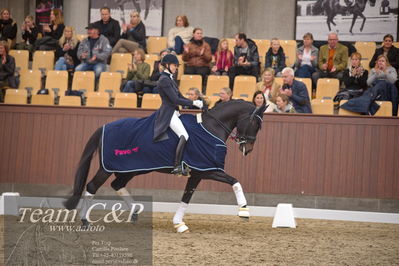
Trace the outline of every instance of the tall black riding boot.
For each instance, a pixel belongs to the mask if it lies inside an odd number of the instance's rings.
[[[172,174],[179,176],[183,176],[188,177],[190,176],[188,168],[184,168],[182,165],[182,160],[184,149],[186,142],[186,140],[184,136],[181,136],[179,140],[179,142],[176,149],[175,162],[174,168],[172,172]]]

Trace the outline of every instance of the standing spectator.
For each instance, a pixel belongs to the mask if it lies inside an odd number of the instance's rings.
[[[227,102],[231,100],[232,98],[232,90],[230,88],[226,87],[221,89],[219,95],[220,99],[215,103],[215,106],[220,103],[223,102]]]
[[[279,41],[278,38],[273,38],[271,41],[271,46],[267,52],[265,56],[265,68],[271,68],[275,71],[275,75],[279,77],[281,76],[281,73],[282,69],[286,67],[285,56],[284,50],[281,46]]]
[[[388,34],[384,36],[383,40],[382,47],[377,49],[376,50],[369,64],[370,68],[371,69],[375,67],[378,56],[382,55],[382,54],[386,56],[389,61],[391,66],[395,68],[397,70],[399,70],[399,49],[394,46],[393,45],[393,36],[390,34]]]
[[[234,59],[233,66],[229,69],[230,88],[233,88],[234,80],[236,76],[241,75],[251,75],[257,78],[259,71],[259,58],[258,49],[254,41],[250,39],[247,39],[246,33],[238,33],[235,37],[236,45],[234,49]]]
[[[122,29],[123,33],[122,33],[121,37],[113,48],[112,53],[126,53],[124,52],[134,53],[139,47],[145,51],[146,51],[146,30],[145,26],[141,20],[140,15],[138,12],[135,11],[130,14],[131,19],[129,24],[123,24]]]
[[[109,43],[113,48],[119,39],[121,31],[120,26],[118,21],[112,18],[111,17],[110,12],[110,8],[106,7],[102,7],[100,10],[101,16],[101,20],[93,23],[100,29],[100,34],[104,36],[108,39]]]
[[[143,82],[149,78],[150,74],[150,66],[148,63],[144,62],[145,60],[145,54],[143,49],[139,48],[134,52],[133,63],[128,66],[127,82],[124,87],[122,91],[125,92],[133,92],[142,94],[143,88]]]
[[[219,75],[228,75],[228,72],[233,63],[233,59],[234,57],[231,51],[229,50],[228,43],[227,39],[221,39],[218,45],[218,49],[216,53],[215,54],[215,65],[212,69],[212,74]]]
[[[77,66],[75,70],[78,71],[94,71],[96,79],[97,81],[102,71],[106,71],[106,64],[107,60],[111,53],[111,47],[107,38],[99,34],[100,30],[98,26],[94,24],[91,24],[87,27],[88,31],[88,37],[81,42],[78,48],[77,56],[83,62]]]
[[[56,52],[56,59],[55,70],[73,70],[79,64],[79,60],[77,56],[78,46],[79,48],[79,42],[77,38],[73,27],[69,26],[64,27],[64,32],[61,38],[60,38]]]
[[[39,50],[56,50],[57,46],[59,40],[63,34],[65,26],[64,23],[62,12],[60,9],[52,9],[50,15],[50,24],[44,24],[43,27],[43,31],[44,35],[43,38],[37,40],[35,44],[36,49]]]
[[[5,88],[3,87],[8,86],[12,88],[17,88],[17,85],[14,74],[15,70],[15,59],[11,56],[8,54],[9,50],[8,45],[6,41],[0,41],[0,88]]]
[[[184,46],[184,51],[182,59],[186,63],[185,68],[184,74],[200,74],[202,77],[202,88],[204,94],[205,92],[206,78],[210,71],[210,63],[212,59],[211,49],[208,43],[203,40],[203,31],[199,28],[195,28],[193,31],[193,36],[189,43]]]
[[[176,17],[175,26],[169,30],[168,37],[168,47],[172,49],[178,54],[182,54],[184,45],[189,43],[189,42],[192,37],[193,28],[189,26],[188,18],[184,15],[180,15]]]
[[[284,84],[280,90],[280,94],[284,94],[288,96],[293,105],[295,109],[298,113],[312,113],[310,104],[310,100],[306,86],[303,82],[294,80],[294,70],[289,67],[285,67],[282,72],[282,76]]]
[[[295,109],[289,101],[289,97],[287,95],[283,94],[279,94],[276,98],[276,104],[274,108],[273,112],[282,113],[296,113],[296,111]]]
[[[343,83],[345,84],[345,88],[340,90],[334,98],[334,102],[339,102],[342,100],[348,100],[355,97],[361,96],[367,88],[368,71],[364,69],[361,63],[361,54],[357,52],[353,52],[351,56],[349,65],[347,69],[345,69],[343,76]]]
[[[312,74],[316,71],[318,60],[318,55],[319,51],[313,44],[313,35],[310,33],[306,33],[303,37],[303,45],[297,49],[297,56],[295,64],[296,71],[294,76],[301,78],[312,78]]]
[[[17,32],[17,25],[13,20],[11,17],[10,10],[7,8],[2,8],[0,11],[0,40],[8,41],[10,43],[16,38]]]
[[[317,86],[317,80],[320,78],[338,78],[341,82],[343,77],[343,72],[347,66],[348,58],[348,48],[342,44],[338,43],[338,34],[334,32],[330,32],[328,35],[328,44],[321,46],[320,49],[318,61],[318,65],[319,69],[313,73],[312,77],[313,81],[313,86]]]
[[[16,45],[16,49],[21,50],[29,50],[30,54],[30,58],[33,52],[34,44],[36,41],[39,33],[39,29],[37,27],[34,22],[34,19],[32,15],[29,15],[25,17],[25,18],[21,28],[22,32],[22,36],[23,42],[21,42]]]

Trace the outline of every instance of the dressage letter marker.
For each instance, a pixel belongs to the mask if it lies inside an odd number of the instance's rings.
[[[294,217],[293,208],[292,204],[279,203],[277,206],[275,215],[273,221],[272,228],[282,227],[289,228],[296,228],[296,222]]]

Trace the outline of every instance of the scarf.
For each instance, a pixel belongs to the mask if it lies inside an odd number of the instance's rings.
[[[362,76],[363,76],[364,72],[364,69],[361,65],[357,67],[353,66],[351,68],[349,72],[349,75],[350,77],[359,78]],[[357,70],[355,75],[353,75],[353,70]]]

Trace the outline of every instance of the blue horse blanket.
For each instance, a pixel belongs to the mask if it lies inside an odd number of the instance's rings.
[[[178,136],[169,128],[167,132],[169,139],[157,142],[153,142],[155,113],[148,117],[139,119],[133,118],[122,119],[103,126],[102,145],[102,165],[105,170],[109,172],[125,172],[155,170],[165,168],[173,168],[176,148],[178,143]],[[199,123],[194,115],[186,114],[180,117],[189,135],[189,138],[185,147],[182,163],[187,165],[191,168],[201,171],[216,170],[220,170],[224,171],[224,166],[227,149],[225,142],[210,133]]]

